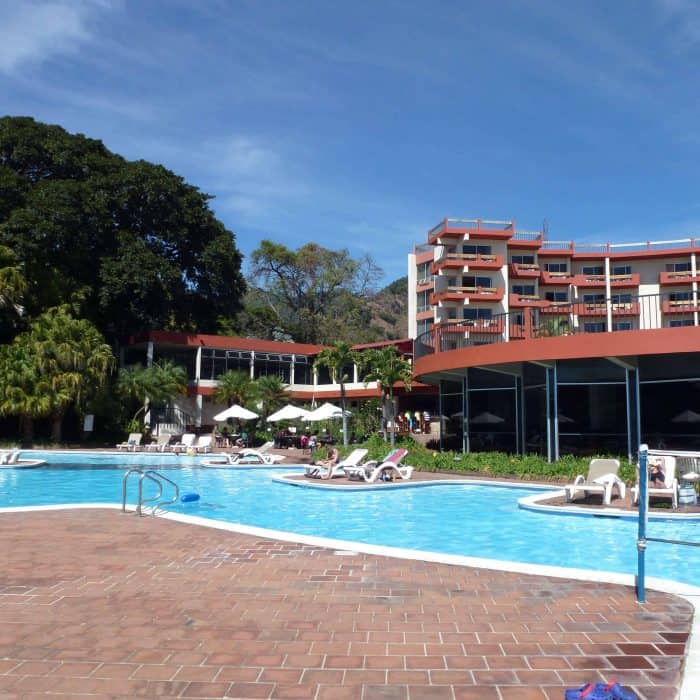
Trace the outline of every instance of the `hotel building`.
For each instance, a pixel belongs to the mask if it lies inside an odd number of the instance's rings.
[[[415,339],[414,374],[418,380],[438,387],[443,446],[462,450],[499,449],[514,452],[538,452],[554,460],[562,453],[634,453],[640,442],[698,449],[700,445],[700,336],[698,296],[700,239],[594,245],[550,240],[541,232],[520,232],[513,221],[445,219],[428,232],[427,242],[415,248],[408,260],[409,335]]]

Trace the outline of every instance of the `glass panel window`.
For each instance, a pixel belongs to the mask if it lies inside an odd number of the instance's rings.
[[[465,254],[490,255],[492,250],[491,246],[487,245],[482,245],[464,244],[462,251]]]
[[[549,272],[562,273],[566,273],[568,270],[568,264],[564,262],[565,263],[545,263],[545,270]]]
[[[592,304],[593,303],[605,303],[605,294],[584,294],[583,299],[584,303]]]
[[[673,292],[669,294],[670,301],[690,301],[692,298],[692,293],[688,291],[686,292]]]
[[[464,319],[468,320],[485,319],[492,319],[492,310],[489,308],[471,307],[473,308],[464,308]]]
[[[559,291],[553,292],[549,291],[545,293],[545,299],[549,301],[560,302],[568,302],[569,300],[568,296],[568,292],[563,291]]]
[[[612,275],[632,275],[632,269],[630,265],[621,265],[612,267]]]
[[[675,320],[671,320],[669,323],[669,327],[677,327],[692,326],[694,322],[690,319],[679,319]]]
[[[528,295],[533,296],[535,293],[535,285],[523,285],[517,284],[519,285],[513,285],[512,290],[513,294]]]
[[[613,294],[611,297],[611,302],[614,304],[627,304],[632,303],[632,295],[628,293],[623,294]]]
[[[447,310],[447,318],[450,320],[456,320],[457,318],[457,309],[454,307],[449,307]]]
[[[691,262],[677,262],[675,263],[667,263],[665,267],[667,272],[691,272]]]
[[[463,279],[463,286],[468,287],[492,287],[492,281],[490,277],[474,276],[464,276]]]
[[[625,331],[632,330],[632,323],[629,321],[622,321],[618,322],[613,322],[612,329],[615,331]]]
[[[606,332],[606,323],[602,322],[589,323],[584,323],[584,331],[587,333],[591,333]]]
[[[604,266],[584,266],[582,269],[582,273],[585,275],[604,275]]]
[[[531,265],[535,265],[535,260],[534,255],[512,255],[510,261],[511,263]]]

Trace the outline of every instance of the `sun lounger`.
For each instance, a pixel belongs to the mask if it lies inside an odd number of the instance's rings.
[[[197,437],[191,448],[198,453],[204,453],[211,452],[212,439],[212,435],[202,435]]]
[[[169,449],[176,452],[186,452],[193,448],[194,443],[196,439],[196,435],[193,433],[184,433],[181,438],[180,442],[174,444],[169,446]]]
[[[206,459],[201,462],[201,466],[214,467],[243,466],[250,466],[263,465],[274,466],[286,458],[282,455],[270,454],[263,454],[256,450],[248,448],[238,452],[214,456]]]
[[[139,448],[141,441],[142,437],[142,433],[130,433],[127,439],[127,441],[117,444],[116,447],[118,450],[125,449],[128,451],[135,451]]]
[[[649,460],[655,460],[658,465],[663,469],[665,477],[663,484],[659,485],[648,482],[647,490],[649,497],[666,497],[671,498],[673,510],[678,507],[678,481],[676,475],[676,459],[672,456],[667,455],[663,456],[650,456]],[[637,467],[637,483],[632,489],[632,500],[634,504],[638,504],[640,491],[639,482],[639,471]]]
[[[363,448],[359,448],[352,451],[347,457],[331,467],[329,475],[329,468],[325,465],[307,465],[305,469],[305,476],[324,479],[336,477],[341,477],[346,475],[346,469],[357,467],[366,455],[368,450]]]
[[[172,436],[167,433],[163,433],[158,435],[155,441],[152,442],[145,445],[144,448],[147,451],[152,451],[163,452],[167,451],[170,441]]]
[[[391,451],[383,460],[371,460],[355,467],[349,467],[344,470],[350,479],[369,481],[372,477],[372,481],[376,481],[379,476],[383,471],[392,467],[397,467],[408,452],[405,448],[400,448]],[[399,472],[401,478],[410,478],[413,469],[411,466],[410,471],[406,467],[404,472],[405,476]]]
[[[603,501],[606,506],[611,503],[613,488],[617,488],[619,498],[625,498],[625,484],[618,476],[620,465],[619,461],[615,459],[605,459],[597,458],[590,461],[587,477],[578,474],[573,484],[565,486],[566,497],[567,501],[571,502],[579,492],[583,492],[585,498],[590,493],[599,493],[603,495]]]

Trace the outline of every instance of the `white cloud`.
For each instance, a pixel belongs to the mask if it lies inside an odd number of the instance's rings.
[[[9,75],[13,74],[28,63],[42,63],[57,55],[74,52],[82,44],[91,39],[90,22],[95,13],[111,8],[111,3],[99,0],[51,0],[43,2],[34,1],[6,2],[0,3],[0,71]]]

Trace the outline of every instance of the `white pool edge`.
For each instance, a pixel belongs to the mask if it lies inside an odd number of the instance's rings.
[[[244,525],[211,520],[197,516],[160,511],[158,517],[168,520],[247,535],[332,549],[344,554],[354,552],[386,557],[516,573],[616,584],[635,588],[634,575],[559,567],[437,553],[353,542]],[[694,612],[687,648],[681,688],[676,700],[696,700],[700,679],[700,587],[652,577],[646,577],[646,589],[675,595],[687,601],[693,608]],[[102,509],[121,510],[121,505],[112,503],[81,503],[38,506],[0,508],[0,514],[11,513],[81,509]],[[128,515],[133,515],[134,505],[129,505]]]

